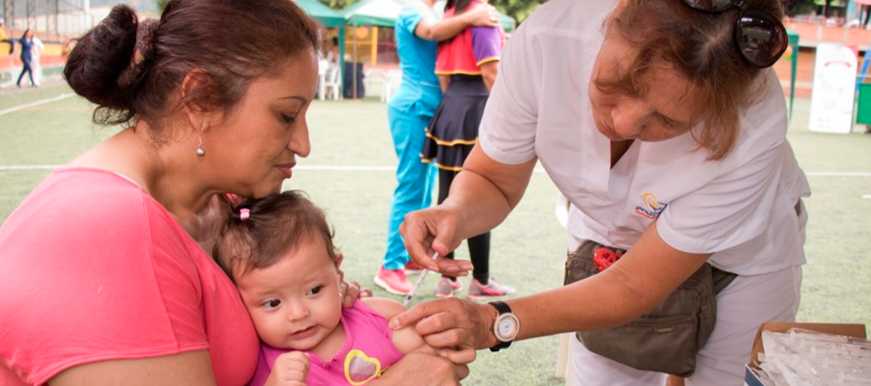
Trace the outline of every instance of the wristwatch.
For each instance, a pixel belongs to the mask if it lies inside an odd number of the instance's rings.
[[[520,321],[505,302],[499,301],[488,302],[499,311],[493,327],[494,335],[500,343],[490,348],[490,351],[497,352],[502,349],[508,348],[519,332],[520,328]]]

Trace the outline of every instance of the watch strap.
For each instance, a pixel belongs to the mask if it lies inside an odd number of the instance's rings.
[[[511,308],[503,301],[493,301],[488,303],[496,309],[498,313],[497,318],[499,314],[500,315],[512,312]],[[499,350],[508,348],[512,342],[510,341],[506,342],[498,341],[498,335],[497,338],[498,343],[494,346],[489,349],[492,352],[498,352]],[[495,334],[495,325],[494,327],[494,336]]]
[[[502,301],[492,301],[488,303],[496,308],[500,315],[502,314],[511,313],[512,311],[508,304]]]

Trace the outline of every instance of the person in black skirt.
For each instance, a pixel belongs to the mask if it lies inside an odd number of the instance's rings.
[[[427,137],[421,155],[423,162],[435,163],[439,170],[439,187],[438,204],[442,203],[447,197],[452,181],[461,170],[464,162],[477,140],[479,127],[489,93],[498,72],[499,57],[505,42],[504,32],[498,27],[479,27],[471,26],[450,40],[439,44],[436,68],[445,95],[427,129]],[[474,269],[468,292],[470,298],[488,298],[504,296],[515,292],[514,288],[502,285],[490,277],[489,266],[490,232],[467,239],[471,259]],[[448,0],[444,17],[449,18],[487,5],[484,0]],[[455,277],[443,276],[437,287],[437,297],[451,297],[453,293],[462,289],[462,283]],[[452,252],[444,258],[453,259]]]

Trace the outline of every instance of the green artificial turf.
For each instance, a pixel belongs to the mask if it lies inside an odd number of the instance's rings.
[[[814,195],[805,201],[810,216],[799,321],[871,323],[871,191],[871,135],[864,135],[859,127],[850,135],[810,133],[806,128],[808,100],[797,100],[794,120],[788,136],[809,179]],[[336,230],[336,244],[344,251],[346,277],[374,289],[378,296],[392,296],[376,287],[372,280],[384,253],[388,210],[395,183],[393,172],[396,162],[386,117],[386,105],[371,97],[362,101],[315,101],[307,114],[313,149],[311,156],[303,160],[284,189],[303,189],[326,211]],[[35,185],[50,172],[50,166],[62,164],[119,129],[97,127],[90,122],[92,106],[76,96],[0,115],[0,224]],[[492,232],[491,273],[500,281],[518,288],[518,297],[561,286],[566,237],[553,212],[558,191],[543,172],[536,172],[523,200],[506,222]],[[498,354],[482,351],[472,367],[472,375],[463,383],[470,385],[559,385],[565,382],[553,377],[560,338],[550,337],[514,343],[511,348]],[[72,92],[64,84],[0,94],[0,111]],[[436,275],[431,276],[420,291],[417,300],[434,299]],[[469,258],[464,244],[457,252],[457,258]],[[840,175],[845,172],[866,174]]]

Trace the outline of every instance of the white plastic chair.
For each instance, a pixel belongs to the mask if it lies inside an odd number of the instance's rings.
[[[318,94],[321,101],[325,100],[326,88],[325,84],[326,80],[326,74],[330,66],[329,62],[325,59],[321,58],[318,63],[319,63],[318,72]]]
[[[377,68],[368,68],[364,70],[364,75],[363,80],[365,89],[367,92],[371,92],[375,90],[375,85],[379,85],[383,84],[383,80],[385,76],[384,70]]]
[[[332,67],[327,70],[325,78],[324,87],[324,93],[328,99],[339,100],[341,99],[341,95],[340,72],[338,67]]]

